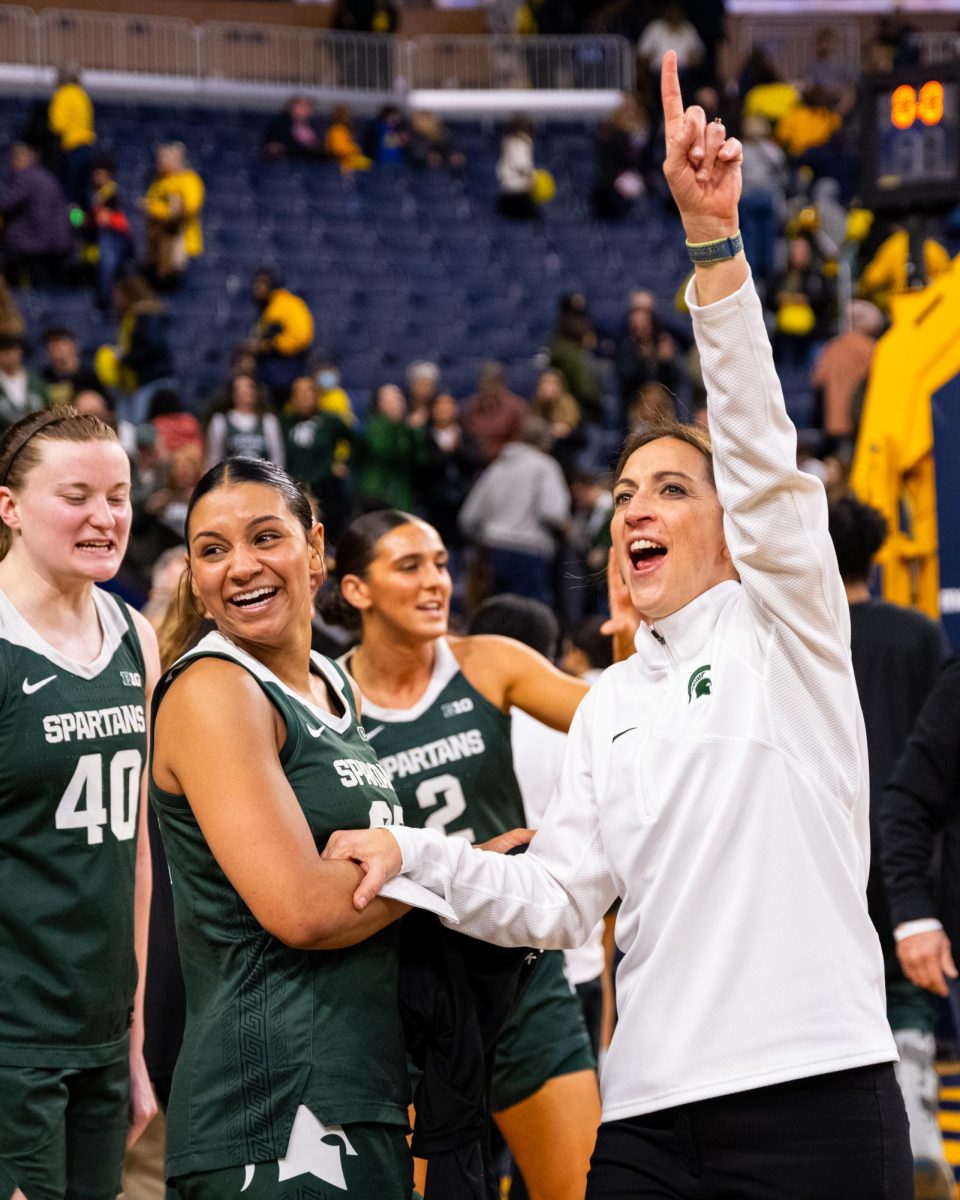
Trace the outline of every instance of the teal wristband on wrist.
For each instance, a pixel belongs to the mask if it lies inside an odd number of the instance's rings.
[[[717,263],[731,259],[744,249],[741,235],[738,230],[734,235],[717,240],[701,243],[693,243],[686,241],[686,246],[691,262],[702,266]]]

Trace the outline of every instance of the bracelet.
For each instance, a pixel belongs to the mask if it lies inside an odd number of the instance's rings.
[[[717,263],[731,259],[743,250],[743,241],[739,230],[733,235],[717,240],[700,243],[685,242],[690,260],[693,264],[703,266]]]

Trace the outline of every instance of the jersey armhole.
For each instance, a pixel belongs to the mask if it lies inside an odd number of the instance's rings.
[[[494,704],[492,700],[485,696],[470,678],[460,662],[454,655],[457,665],[457,672],[463,680],[466,686],[477,700],[490,712],[506,723],[508,734],[512,723],[510,709],[505,710]],[[452,655],[454,650],[448,646]],[[457,677],[454,675],[450,682]]]

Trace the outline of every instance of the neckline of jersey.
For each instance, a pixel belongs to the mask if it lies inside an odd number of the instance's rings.
[[[226,651],[228,656],[236,659],[261,681],[270,683],[337,733],[344,733],[352,723],[352,711],[345,689],[347,685],[344,679],[324,656],[315,651],[311,651],[311,661],[337,696],[343,708],[343,713],[339,716],[329,712],[312,703],[278,677],[259,660],[218,631],[214,630],[207,634],[193,649],[183,656],[185,659],[199,656],[205,650]]]
[[[363,695],[363,716],[389,722],[413,722],[426,712],[460,669],[459,663],[444,637],[436,640],[436,654],[430,681],[421,697],[408,708],[391,708],[379,705]],[[349,664],[356,646],[336,661],[354,678]]]
[[[101,648],[95,659],[88,663],[82,663],[69,657],[46,640],[29,622],[2,589],[0,589],[0,622],[8,626],[3,633],[4,640],[36,653],[64,671],[81,679],[91,680],[99,676],[110,663],[126,630],[126,625],[117,607],[100,588],[94,587],[92,593],[102,636]]]

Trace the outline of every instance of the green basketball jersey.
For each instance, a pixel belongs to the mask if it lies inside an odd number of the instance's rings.
[[[363,707],[365,730],[403,805],[404,823],[410,826],[435,828],[446,834],[462,836],[479,844],[505,831],[525,825],[521,794],[513,768],[510,716],[494,706],[467,681],[445,639],[437,642],[433,677],[421,700],[406,710],[385,709],[364,698]],[[342,660],[349,667],[349,654]]]
[[[146,748],[144,666],[140,642],[125,604],[96,588],[94,596],[104,641],[97,659],[86,665],[70,660],[43,639],[0,591],[0,1064],[39,1067],[99,1067],[125,1058],[136,974],[133,925],[133,903],[140,786]]]
[[[398,1005],[398,969],[395,926],[347,949],[306,951],[290,948],[263,929],[225,876],[208,847],[186,797],[163,792],[151,779],[150,792],[160,823],[172,879],[178,942],[187,993],[187,1015],[183,1046],[174,1075],[168,1115],[168,1176],[274,1160],[284,1156],[297,1108],[303,1103],[327,1126],[366,1122],[406,1125],[409,1094]],[[200,657],[217,657],[235,661],[252,675],[283,719],[287,735],[279,759],[320,849],[334,830],[389,824],[402,820],[397,798],[360,728],[350,685],[336,665],[314,653],[312,669],[326,680],[342,711],[336,716],[307,703],[257,660],[214,632],[169,671],[157,689],[156,712],[172,679]],[[225,747],[211,747],[210,769],[215,772],[218,753],[230,753]]]

